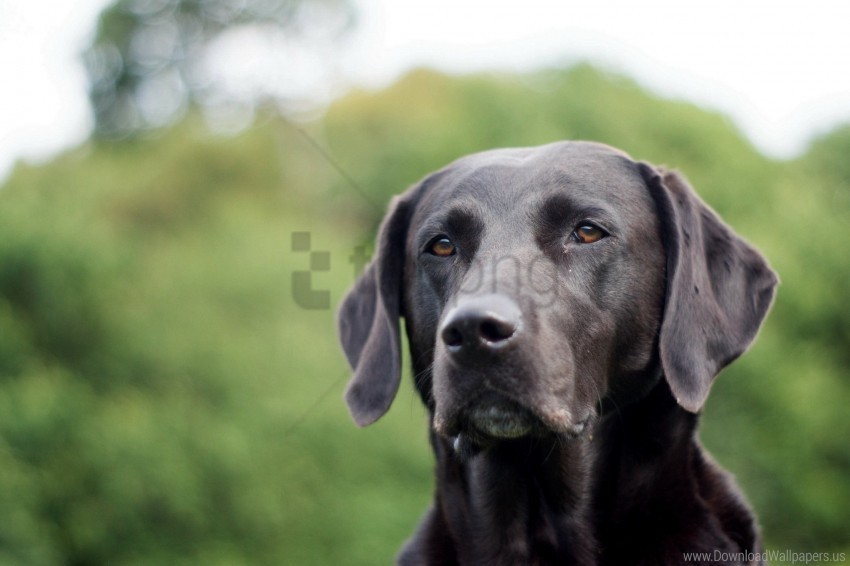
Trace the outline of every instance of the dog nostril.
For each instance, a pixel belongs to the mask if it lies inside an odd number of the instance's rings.
[[[516,329],[515,325],[507,321],[495,320],[484,320],[479,327],[479,331],[482,338],[489,342],[497,342],[505,340],[511,337],[514,333]]]
[[[445,329],[442,336],[445,344],[450,347],[460,347],[463,343],[463,337],[461,333],[456,327],[450,327]]]
[[[521,313],[517,305],[510,299],[497,295],[486,295],[464,301],[447,312],[438,333],[439,339],[445,346],[448,352],[454,357],[481,355],[487,352],[494,352],[504,346],[508,341],[519,333],[521,326]]]

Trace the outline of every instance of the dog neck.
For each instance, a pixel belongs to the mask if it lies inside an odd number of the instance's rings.
[[[688,470],[671,468],[670,461],[687,466],[691,459],[696,418],[677,406],[663,380],[643,399],[619,410],[607,412],[584,434],[576,438],[535,438],[496,443],[475,453],[459,453],[453,442],[433,434],[432,439],[438,462],[438,492],[433,519],[444,524],[437,529],[459,543],[451,546],[470,555],[454,557],[461,563],[514,564],[547,564],[551,563],[596,564],[601,560],[597,548],[617,548],[620,542],[645,514],[668,512],[664,502],[671,502],[670,509],[680,509],[682,493],[695,493],[691,485],[676,485],[694,481]],[[617,532],[601,530],[601,525],[618,525]]]

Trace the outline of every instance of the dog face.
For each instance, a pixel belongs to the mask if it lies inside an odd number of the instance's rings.
[[[371,423],[388,409],[397,388],[400,370],[398,318],[405,318],[418,388],[431,412],[436,431],[446,437],[465,437],[478,444],[540,434],[579,435],[606,406],[638,398],[664,375],[679,403],[692,412],[700,409],[715,373],[743,352],[754,337],[772,299],[776,278],[759,254],[741,240],[702,203],[680,177],[634,161],[621,152],[596,144],[566,142],[528,149],[497,150],[465,157],[422,181],[396,200],[381,228],[376,256],[343,303],[340,313],[341,339],[355,374],[346,396],[357,423]]]
[[[581,148],[579,159],[565,159],[564,151],[483,154],[461,160],[421,199],[411,221],[406,247],[404,305],[412,353],[433,360],[431,375],[435,430],[451,438],[463,433],[474,439],[511,438],[547,431],[574,435],[583,429],[613,385],[621,381],[650,379],[658,357],[653,355],[663,304],[665,258],[653,202],[635,165],[621,155],[602,148]]]

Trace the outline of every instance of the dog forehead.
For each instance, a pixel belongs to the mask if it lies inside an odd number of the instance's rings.
[[[605,203],[618,208],[640,209],[649,197],[636,163],[625,153],[605,145],[587,142],[558,142],[553,144],[530,148],[512,148],[491,150],[462,157],[440,171],[438,180],[425,191],[417,207],[414,223],[452,209],[463,209],[482,214],[521,214],[531,208],[545,205],[547,199],[558,195],[571,198],[578,204],[592,204]]]

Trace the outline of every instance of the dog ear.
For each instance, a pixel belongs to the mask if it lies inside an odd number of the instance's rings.
[[[344,396],[355,422],[362,427],[374,422],[388,410],[399,387],[401,372],[401,360],[399,322],[406,234],[413,207],[413,196],[408,193],[394,200],[379,230],[375,255],[342,302],[338,315],[338,326],[341,343],[354,374]]]
[[[707,398],[712,380],[721,370],[744,352],[752,342],[772,303],[778,279],[761,254],[735,234],[695,193],[684,179],[674,172],[661,171],[641,162],[640,168],[657,207],[667,259],[666,299],[659,340],[660,357],[664,374],[679,405],[693,413],[698,412]]]

